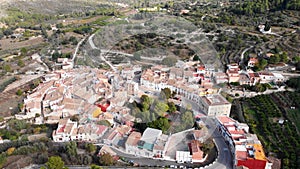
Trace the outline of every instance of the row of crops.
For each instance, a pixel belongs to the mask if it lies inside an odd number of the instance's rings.
[[[300,114],[300,93],[294,92],[282,92],[278,93],[274,93],[270,95],[261,95],[251,98],[243,99],[242,105],[245,119],[253,133],[257,134],[267,152],[271,155],[271,154],[275,154],[278,158],[282,159],[283,168],[298,168],[300,165],[300,136],[299,132]],[[284,124],[279,124],[280,119],[284,120]]]

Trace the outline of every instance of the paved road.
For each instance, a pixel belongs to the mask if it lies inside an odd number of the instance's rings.
[[[195,115],[199,114],[203,114],[203,116],[201,118],[202,121],[207,125],[208,131],[211,135],[214,140],[216,146],[219,154],[217,159],[211,166],[203,167],[206,169],[232,169],[233,167],[232,156],[229,150],[229,148],[224,139],[219,133],[216,126],[216,121],[214,118],[205,116],[200,106],[196,103],[190,100],[183,98],[182,99],[185,103],[186,104],[190,104],[193,111]]]
[[[206,123],[204,124],[208,125],[209,132],[211,133],[219,153],[218,156],[217,160],[212,164],[210,164],[212,165],[204,168],[206,169],[232,169],[233,167],[232,155],[231,154],[229,150],[229,148],[222,136],[221,136],[216,128],[216,126],[215,119],[207,117],[202,117],[201,119]]]
[[[205,116],[205,114],[201,107],[200,108],[199,104],[194,101],[188,99],[184,97],[180,98],[182,99],[181,106],[185,108],[190,108],[192,109],[195,116],[201,115],[199,116]]]
[[[202,168],[204,169],[233,169],[233,165],[232,156],[229,150],[229,148],[222,136],[219,133],[216,127],[216,123],[215,119],[207,117],[201,117],[201,119],[208,127],[209,133],[211,133],[212,137],[213,138],[215,143],[218,150],[218,155],[217,160],[210,165],[205,167]],[[138,163],[143,166],[168,166],[173,165],[178,166],[182,165],[172,161],[156,160],[150,158],[146,158],[136,157],[137,156],[127,154],[115,148],[112,149],[119,155],[125,157],[129,160],[133,160],[133,161]]]
[[[214,140],[215,143],[218,150],[218,156],[217,160],[213,163],[212,162],[211,166],[203,167],[206,169],[232,169],[233,167],[232,156],[229,150],[229,148],[222,136],[219,133],[216,126],[216,121],[214,118],[205,116],[200,106],[195,102],[182,97],[183,104],[186,104],[182,106],[191,106],[192,109],[195,115],[197,115],[202,114],[201,119],[208,127],[208,131],[211,135]],[[166,165],[168,165],[168,163],[163,164]],[[177,165],[179,164],[174,163]]]

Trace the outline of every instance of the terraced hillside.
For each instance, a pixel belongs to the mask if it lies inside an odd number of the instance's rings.
[[[282,164],[284,169],[297,169],[300,165],[299,153],[300,141],[300,127],[299,123],[300,119],[300,92],[279,92],[268,95],[261,95],[251,98],[242,99],[241,102],[242,108],[244,113],[244,117],[250,128],[258,136],[265,148],[269,156],[274,156],[282,160]]]
[[[164,57],[177,57],[182,60],[190,58],[197,55],[204,64],[211,64],[220,67],[220,62],[216,51],[213,46],[203,32],[190,22],[181,18],[178,18],[168,15],[137,14],[127,18],[127,23],[107,25],[107,27],[103,27],[100,31],[96,33],[93,40],[96,46],[102,50],[109,50],[113,52],[119,51],[141,57],[137,60],[148,58],[147,60],[154,60],[155,57],[159,60]],[[85,49],[88,51],[90,57],[96,58],[100,51],[91,51],[88,45]],[[93,53],[97,54],[94,56],[90,55]]]

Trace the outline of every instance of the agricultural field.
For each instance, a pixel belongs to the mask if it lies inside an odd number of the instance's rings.
[[[300,164],[299,154],[300,140],[300,115],[299,117],[300,109],[300,93],[296,92],[280,92],[267,95],[261,95],[251,98],[242,99],[241,102],[245,120],[248,124],[250,128],[259,138],[266,149],[266,152],[271,156],[275,156],[282,160],[283,168],[297,168]]]

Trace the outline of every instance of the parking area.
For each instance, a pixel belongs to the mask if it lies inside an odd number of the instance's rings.
[[[193,140],[192,132],[191,131],[193,130],[189,130],[181,132],[172,135],[170,139],[170,141],[166,151],[166,156],[170,158],[171,159],[175,160],[176,155],[176,151],[189,151],[188,147],[188,143],[192,140]]]

